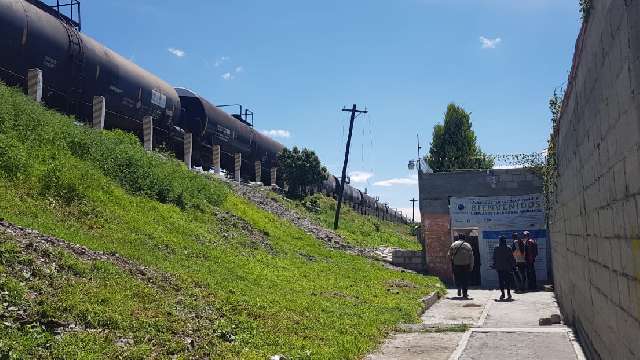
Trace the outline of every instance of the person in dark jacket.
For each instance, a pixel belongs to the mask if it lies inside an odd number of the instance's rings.
[[[523,234],[525,243],[525,258],[527,266],[527,274],[528,284],[529,290],[537,290],[537,282],[535,266],[535,261],[538,254],[538,246],[535,240],[531,238],[529,232],[525,231]]]
[[[507,293],[507,299],[512,301],[511,289],[513,270],[516,264],[514,256],[511,248],[507,246],[506,239],[504,236],[500,236],[499,241],[499,245],[494,249],[493,258],[493,268],[498,272],[499,284],[501,292],[500,300],[505,300],[505,288]]]

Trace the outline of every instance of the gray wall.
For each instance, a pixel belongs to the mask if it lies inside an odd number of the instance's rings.
[[[512,196],[533,194],[542,192],[542,183],[541,178],[530,171],[522,169],[496,169],[494,170],[466,170],[429,174],[421,174],[419,180],[420,208],[421,214],[449,213],[448,202],[450,197],[468,197],[475,196],[479,197],[500,196]]]
[[[556,203],[550,215],[550,225],[556,293],[566,320],[574,324],[590,358],[597,359],[640,359],[640,230],[638,219],[640,182],[640,0],[594,0],[592,14],[577,43],[574,65],[559,125],[558,151],[559,163],[559,176]]]
[[[424,253],[422,251],[402,250],[394,250],[392,253],[392,265],[402,268],[412,270],[421,273],[426,273],[426,266]]]

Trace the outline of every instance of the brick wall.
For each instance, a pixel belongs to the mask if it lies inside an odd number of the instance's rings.
[[[640,0],[594,0],[590,19],[582,31],[577,43],[573,69],[559,122],[558,147],[559,173],[557,197],[549,222],[556,293],[566,319],[575,326],[590,359],[640,359],[640,227],[639,223],[640,193]]]
[[[422,229],[424,229],[423,236],[425,240],[425,248],[427,268],[428,273],[437,276],[444,282],[449,284],[453,283],[453,276],[450,261],[447,256],[448,249],[451,244],[450,219],[448,214],[436,213],[427,214],[422,213]]]

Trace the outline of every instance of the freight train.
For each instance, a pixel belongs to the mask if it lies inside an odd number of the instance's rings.
[[[174,87],[81,32],[79,21],[61,12],[59,7],[36,0],[0,0],[0,80],[9,85],[26,88],[29,69],[41,69],[43,78],[42,101],[47,106],[86,122],[92,118],[94,96],[103,96],[105,100],[104,128],[125,130],[143,137],[143,117],[153,118],[153,147],[162,146],[174,152],[177,157],[183,157],[184,132],[192,134],[192,165],[208,170],[213,166],[213,145],[220,145],[220,168],[233,172],[236,160],[234,154],[242,154],[241,178],[270,183],[269,169],[277,167],[277,155],[285,146],[255,130],[246,113],[230,115],[206,99],[187,89]],[[345,184],[344,201],[361,212],[379,216],[393,221],[407,222],[403,216],[352,186]],[[335,198],[340,187],[338,178],[330,175],[317,190]],[[79,0],[69,0],[63,5],[77,8],[76,15],[80,13]],[[261,163],[260,179],[256,178],[256,161]]]

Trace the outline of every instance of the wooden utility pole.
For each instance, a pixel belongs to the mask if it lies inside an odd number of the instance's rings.
[[[349,154],[354,122],[356,114],[363,113],[367,113],[367,110],[357,110],[356,104],[353,104],[352,109],[343,108],[342,111],[351,113],[348,137],[346,145],[345,156],[342,172],[340,185],[334,222],[334,230],[338,230],[340,212],[341,208],[342,201],[346,178],[346,174],[348,162]]]
[[[413,197],[410,201],[412,202],[412,223],[416,222],[415,221],[415,203],[419,200],[417,200],[414,198]]]

